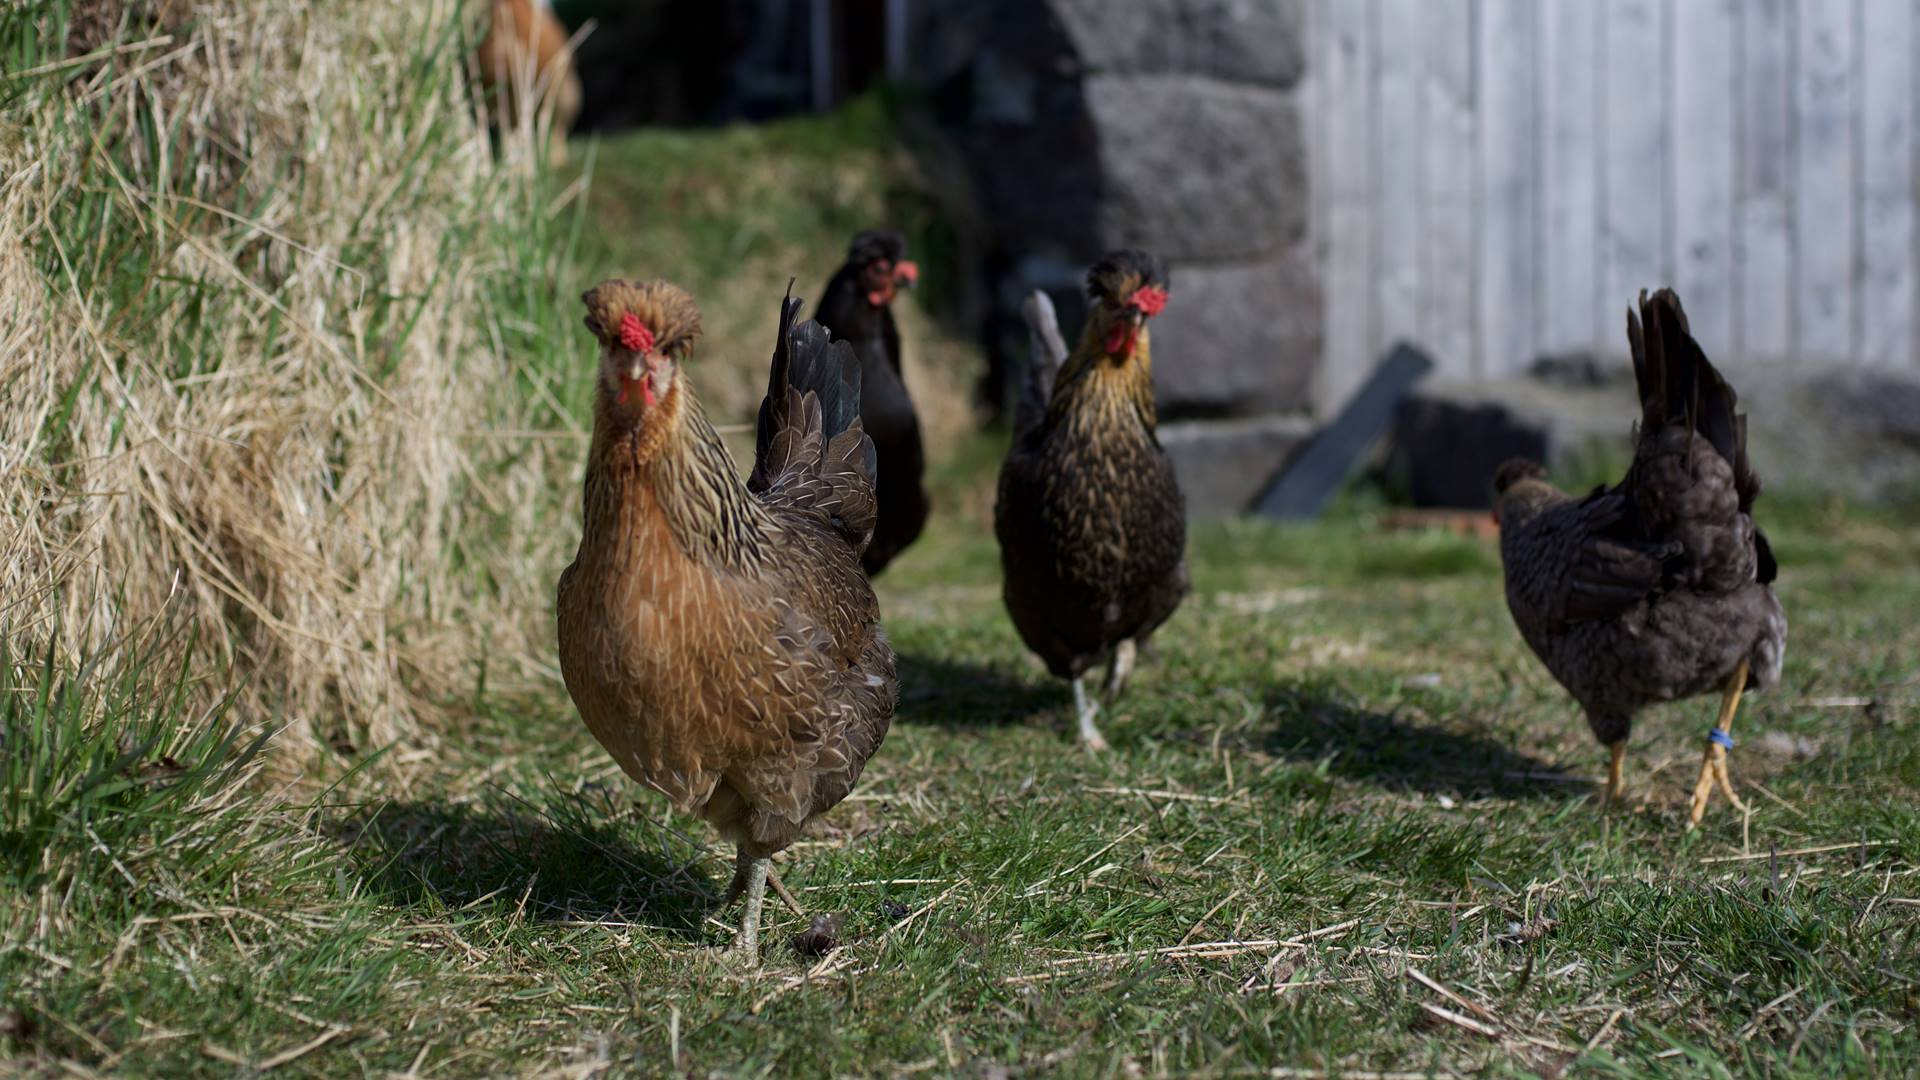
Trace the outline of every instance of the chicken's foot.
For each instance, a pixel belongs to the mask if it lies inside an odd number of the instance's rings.
[[[1745,813],[1746,807],[1731,785],[1726,762],[1726,750],[1732,745],[1731,726],[1748,678],[1749,664],[1744,658],[1737,667],[1728,682],[1715,728],[1709,734],[1700,772],[1692,794],[1688,829],[1692,831],[1702,819],[1713,789],[1717,785],[1735,809]]]
[[[1135,664],[1137,652],[1136,645],[1133,639],[1125,639],[1118,644],[1109,662],[1104,691],[1106,697],[1111,701],[1123,692],[1127,681]]]
[[[1095,752],[1103,752],[1108,749],[1108,744],[1095,722],[1100,710],[1098,704],[1086,690],[1084,677],[1077,677],[1072,680],[1072,685],[1077,715],[1079,740],[1086,749]]]
[[[757,966],[759,958],[758,940],[760,921],[771,863],[768,856],[750,857],[742,853],[739,858],[740,869],[736,872],[736,882],[744,872],[743,890],[745,898],[745,906],[734,949],[734,954],[748,966]]]
[[[1610,759],[1606,800],[1606,807],[1611,808],[1620,800],[1623,788],[1623,767],[1628,741],[1624,739],[1609,745]]]

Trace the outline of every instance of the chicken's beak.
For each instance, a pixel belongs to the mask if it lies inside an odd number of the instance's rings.
[[[896,264],[894,276],[896,283],[908,288],[913,288],[917,286],[919,275],[917,264],[909,260],[903,260]]]
[[[651,407],[656,402],[645,354],[635,354],[624,369],[620,373],[620,387],[616,400],[617,404],[625,405],[637,390],[645,405]]]
[[[1126,309],[1113,319],[1106,334],[1105,347],[1109,355],[1121,359],[1131,356],[1141,330],[1146,322],[1146,315],[1138,310]]]

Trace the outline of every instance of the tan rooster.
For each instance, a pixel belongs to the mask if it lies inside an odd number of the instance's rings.
[[[628,775],[712,823],[738,850],[728,901],[746,894],[737,948],[750,962],[757,959],[759,920],[772,854],[794,842],[810,819],[844,800],[888,730],[896,697],[895,661],[859,558],[874,529],[874,451],[859,423],[860,367],[849,346],[830,342],[817,322],[793,326],[800,300],[783,302],[767,392],[759,412],[754,470],[746,484],[680,370],[700,330],[700,315],[688,294],[666,282],[607,281],[585,294],[587,324],[601,345],[593,436],[586,470],[582,536],[576,559],[560,578],[557,609],[560,658],[567,689],[589,729]]]

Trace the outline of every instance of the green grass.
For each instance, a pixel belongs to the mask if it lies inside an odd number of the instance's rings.
[[[0,957],[0,1001],[35,1029],[7,1044],[16,1066],[52,1071],[60,1061],[132,1073],[220,1072],[285,1057],[282,1072],[468,1074],[610,1065],[615,1071],[762,1074],[1234,1073],[1271,1067],[1553,1075],[1903,1075],[1920,1065],[1920,737],[1916,737],[1915,521],[1783,504],[1780,550],[1839,553],[1789,570],[1780,588],[1795,624],[1784,685],[1745,708],[1732,769],[1754,810],[1747,822],[1719,803],[1698,835],[1683,833],[1684,791],[1711,702],[1659,710],[1642,720],[1629,764],[1634,811],[1603,817],[1590,782],[1604,756],[1507,624],[1494,554],[1463,538],[1378,533],[1359,511],[1316,526],[1214,525],[1193,536],[1196,589],[1105,726],[1115,750],[1097,759],[1071,746],[1067,695],[1024,653],[999,607],[993,545],[977,518],[952,517],[881,583],[903,676],[900,718],[856,794],[783,859],[782,874],[810,909],[842,915],[841,949],[823,961],[797,959],[786,943],[803,922],[775,907],[762,971],[741,971],[726,961],[725,856],[699,822],[679,819],[621,777],[576,721],[557,686],[529,700],[492,700],[484,717],[407,770],[404,790],[376,772],[346,777],[312,806],[264,814],[242,802],[182,819],[211,788],[177,781],[129,808],[66,809],[37,847],[71,876],[6,884],[53,915],[55,931]],[[102,755],[20,755],[8,741],[12,785],[127,769]],[[1433,1017],[1424,1004],[1463,1010],[1413,979],[1412,968],[1475,1003],[1496,1039]],[[159,696],[104,695],[105,732],[146,730]],[[10,701],[48,701],[43,667],[16,657]],[[209,736],[177,760],[197,777],[227,743]],[[245,840],[224,854],[172,840],[226,829]],[[137,891],[93,849],[89,827],[135,876]],[[1157,952],[1219,941],[1211,956]]]
[[[950,272],[941,255],[926,250],[943,245],[946,226],[930,194],[914,180],[910,162],[899,151],[892,100],[873,92],[829,113],[793,117],[767,124],[703,130],[643,129],[594,143],[591,176],[594,228],[584,240],[582,259],[588,266],[670,275],[698,296],[738,279],[744,268],[766,261],[805,260],[788,272],[836,267],[853,232],[887,223],[908,233],[928,275],[925,296],[944,295],[947,284],[936,275]]]
[[[613,137],[575,141],[584,225],[569,276],[583,288],[605,278],[664,278],[688,290],[702,311],[703,336],[689,368],[705,407],[722,422],[751,417],[757,406],[778,300],[790,281],[809,306],[843,259],[850,237],[864,229],[887,226],[904,232],[923,274],[911,302],[895,306],[903,322],[917,395],[936,410],[967,410],[963,385],[979,362],[978,347],[935,322],[954,290],[957,240],[912,156],[903,149],[894,100],[875,91],[826,114],[705,130],[643,129]],[[585,416],[592,379],[576,377],[560,396]],[[936,442],[955,424],[934,423]],[[575,331],[567,340],[584,348],[585,334]],[[571,306],[576,288],[559,299]]]

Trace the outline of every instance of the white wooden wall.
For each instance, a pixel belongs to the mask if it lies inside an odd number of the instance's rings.
[[[1920,367],[1920,231],[1916,231],[1920,148],[1920,0],[1310,0],[1310,117],[1316,238],[1324,271],[1326,350],[1322,403],[1338,404],[1396,339],[1409,338],[1429,350],[1447,375],[1495,375],[1522,370],[1541,354],[1593,349],[1624,353],[1624,312],[1639,288],[1673,284],[1709,354],[1736,367],[1746,358],[1818,357],[1885,366]]]

